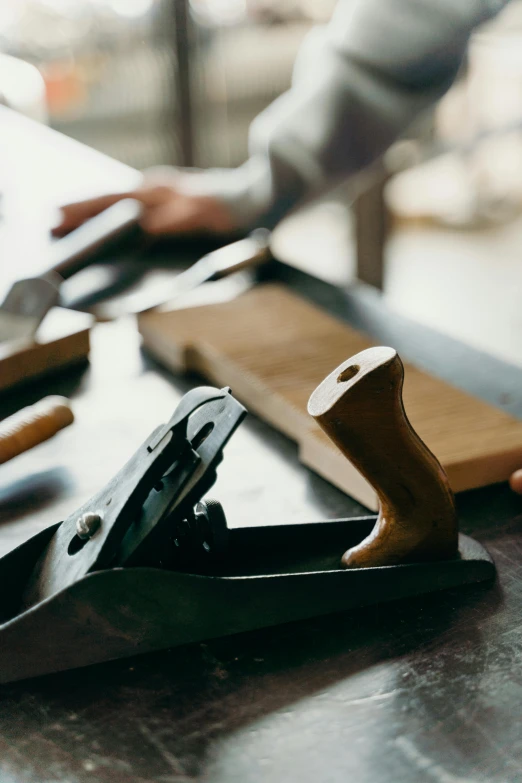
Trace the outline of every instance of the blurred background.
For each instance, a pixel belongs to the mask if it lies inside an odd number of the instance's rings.
[[[245,159],[248,125],[258,112],[289,87],[294,58],[303,37],[313,24],[328,21],[334,0],[156,0],[3,0],[0,11],[0,51],[35,65],[45,81],[46,110],[50,126],[138,169],[161,163],[202,166],[239,164]]]
[[[279,256],[341,286],[357,278],[383,290],[390,304],[403,313],[508,360],[522,364],[522,319],[520,304],[522,286],[522,1],[513,0],[504,13],[474,36],[460,78],[436,109],[389,151],[378,178],[364,188],[350,183],[286,220],[276,233],[275,244]],[[328,22],[335,0],[2,0],[0,7],[0,101],[138,170],[161,163],[185,166],[236,166],[246,158],[248,124],[262,109],[289,87],[294,59],[301,42],[312,26]]]

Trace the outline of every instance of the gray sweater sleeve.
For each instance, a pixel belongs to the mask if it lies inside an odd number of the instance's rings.
[[[250,131],[249,159],[237,169],[207,171],[198,178],[197,189],[218,197],[226,203],[239,224],[246,227],[261,225],[272,227],[295,205],[365,169],[382,155],[394,140],[400,136],[420,113],[429,107],[449,88],[457,73],[473,29],[501,10],[508,0],[339,0],[331,21],[326,27],[315,29],[305,42],[295,65],[292,87],[253,121]]]

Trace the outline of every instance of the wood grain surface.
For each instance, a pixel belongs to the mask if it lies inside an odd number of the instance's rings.
[[[4,391],[24,381],[62,369],[72,364],[79,363],[86,360],[90,351],[89,331],[93,321],[92,316],[55,307],[47,315],[40,327],[33,342],[8,342],[0,344],[0,391]]]
[[[29,406],[23,408],[0,422],[0,465],[29,450],[52,437],[62,429],[72,424],[74,417],[69,401],[65,397],[58,395],[50,395]]]
[[[377,509],[375,492],[312,420],[306,409],[308,398],[325,376],[348,358],[373,344],[368,336],[356,331],[287,289],[277,284],[268,284],[253,289],[229,302],[195,308],[143,314],[138,321],[145,348],[169,368],[178,372],[186,370],[194,371],[218,384],[231,386],[235,394],[253,411],[298,443],[303,463],[370,508]],[[453,491],[457,492],[506,480],[512,471],[522,464],[522,423],[500,410],[451,386],[407,363],[405,367],[404,402],[408,416],[415,430],[445,468]]]

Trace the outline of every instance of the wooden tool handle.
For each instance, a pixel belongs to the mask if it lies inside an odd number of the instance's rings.
[[[404,369],[398,354],[392,348],[381,347],[364,350],[341,365],[323,381],[310,397],[308,411],[342,452],[376,490],[381,507],[376,526],[369,537],[343,555],[342,564],[346,567],[380,566],[415,561],[443,559],[455,556],[458,548],[458,532],[453,495],[443,468],[412,428],[405,413],[402,397]]]
[[[0,423],[0,464],[4,463],[55,435],[58,431],[72,423],[74,418],[69,402],[66,398],[59,396],[49,396],[9,417]]]
[[[138,201],[131,199],[123,199],[85,222],[69,234],[53,243],[51,251],[51,267],[49,271],[59,274],[63,280],[67,280],[75,274],[91,264],[97,251],[111,242],[119,238],[136,227],[140,216],[142,207]]]

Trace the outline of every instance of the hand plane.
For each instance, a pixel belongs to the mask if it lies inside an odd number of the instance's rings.
[[[393,348],[371,348],[346,361],[321,383],[310,398],[309,413],[376,489],[380,502],[380,515],[297,524],[268,523],[262,526],[229,528],[221,504],[205,498],[215,480],[225,446],[247,412],[227,388],[197,387],[183,397],[168,423],[157,428],[109,483],[64,521],[48,527],[0,559],[0,682],[6,682],[191,642],[492,579],[496,573],[491,559],[480,543],[459,534],[453,496],[441,466],[409,424],[402,401],[403,366]]]

